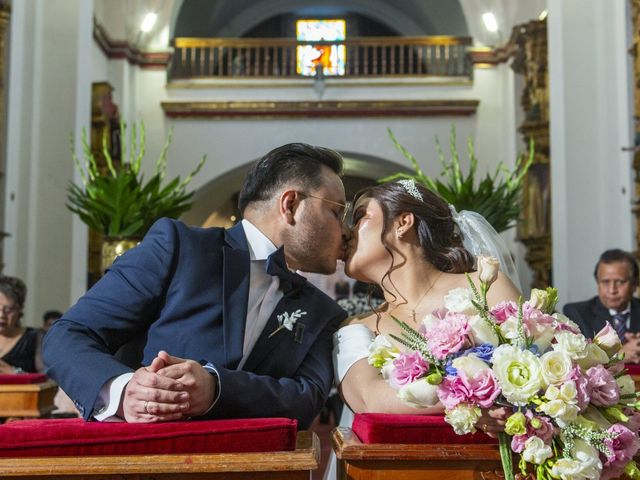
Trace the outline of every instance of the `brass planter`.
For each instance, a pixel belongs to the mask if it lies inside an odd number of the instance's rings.
[[[137,246],[140,242],[140,237],[114,237],[116,238],[105,237],[103,241],[101,249],[101,272],[102,274],[112,265],[116,258],[128,250]]]

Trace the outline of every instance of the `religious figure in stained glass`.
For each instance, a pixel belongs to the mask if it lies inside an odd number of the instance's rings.
[[[297,47],[297,73],[304,76],[316,76],[321,67],[321,75],[341,76],[345,74],[346,47],[343,43],[346,35],[346,21],[342,19],[324,19],[320,20],[310,19],[296,21],[296,36],[299,43]]]

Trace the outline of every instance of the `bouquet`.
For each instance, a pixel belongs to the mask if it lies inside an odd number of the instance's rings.
[[[633,379],[625,371],[620,340],[610,323],[591,340],[584,337],[575,323],[561,313],[553,313],[558,298],[556,289],[533,290],[529,301],[503,302],[489,309],[486,298],[488,290],[497,277],[498,261],[490,257],[478,257],[478,267],[480,285],[476,286],[467,274],[469,289],[453,289],[444,297],[444,308],[427,316],[418,330],[395,318],[402,331],[400,336],[390,335],[407,349],[401,353],[385,336],[378,336],[370,347],[369,363],[380,369],[383,376],[405,403],[417,407],[434,406],[439,400],[445,408],[445,419],[458,435],[474,433],[483,410],[506,405],[511,412],[506,420],[505,431],[499,435],[501,456],[506,479],[513,479],[512,451],[519,455],[519,470],[523,476],[540,480],[615,478],[623,474],[640,479],[640,471],[633,459],[640,446],[637,430],[640,425],[640,408]]]

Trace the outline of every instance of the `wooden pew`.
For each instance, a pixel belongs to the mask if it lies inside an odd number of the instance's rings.
[[[338,461],[337,479],[364,480],[409,480],[436,479],[455,480],[480,479],[491,480],[504,479],[498,445],[462,444],[364,444],[350,428],[337,427],[332,434],[332,442]]]
[[[309,479],[312,471],[318,468],[320,457],[320,449],[318,437],[312,432],[302,431],[297,433],[295,450],[263,453],[233,453],[158,455],[56,457],[0,458],[0,478],[8,480],[41,480],[45,479],[138,480],[200,480],[227,479],[234,480],[273,479],[294,480]]]
[[[4,383],[0,378],[0,418],[14,417],[27,418],[37,418],[47,416],[55,409],[54,398],[58,388],[55,382],[42,376],[36,383]],[[29,375],[20,375],[6,376],[2,377],[26,377]]]

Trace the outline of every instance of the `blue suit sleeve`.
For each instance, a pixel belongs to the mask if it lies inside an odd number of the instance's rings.
[[[43,357],[47,374],[55,380],[77,405],[85,419],[90,418],[101,387],[111,378],[132,370],[114,358],[113,354],[130,339],[147,330],[156,315],[173,268],[176,239],[176,228],[172,220],[162,219],[155,223],[140,245],[129,251],[119,258],[100,281],[79,300],[49,331],[44,340]]]

